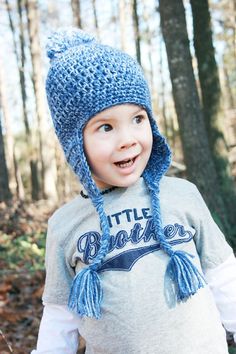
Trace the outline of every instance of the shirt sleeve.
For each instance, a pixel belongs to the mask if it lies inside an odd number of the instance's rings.
[[[207,271],[205,275],[207,281],[213,294],[215,301],[217,307],[220,313],[222,323],[227,331],[233,333],[235,344],[236,342],[236,258],[232,254],[227,260],[217,267],[213,269]]]
[[[53,228],[49,222],[47,234],[46,245],[46,253],[45,260],[46,274],[45,285],[43,295],[43,303],[51,303],[61,305],[67,305],[70,291],[71,284],[75,275],[75,270],[71,267],[69,259],[71,258],[67,254],[69,246],[70,235],[66,235],[66,237],[62,237],[61,232],[59,228]]]
[[[232,249],[229,245],[220,229],[214,220],[201,195],[195,186],[194,204],[194,208],[197,215],[197,220],[195,223],[196,232],[195,237],[195,243],[205,277],[214,297],[215,302],[220,314],[222,323],[226,329],[234,335],[234,342],[236,339],[236,261]]]
[[[40,325],[37,344],[37,349],[32,351],[31,354],[76,354],[78,349],[79,343],[78,320],[77,316],[70,311],[66,306],[51,304],[46,304],[44,308],[43,314]]]
[[[227,260],[233,253],[232,249],[227,242],[224,235],[218,226],[215,222],[207,206],[197,188],[194,185],[193,205],[195,217],[194,218],[194,225],[196,232],[194,239],[196,245],[197,253],[198,253],[203,271],[206,274],[208,270],[214,269],[214,268],[219,266]]]

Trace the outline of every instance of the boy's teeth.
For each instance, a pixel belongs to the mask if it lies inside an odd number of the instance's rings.
[[[122,162],[117,163],[118,166],[122,168],[130,167],[133,163],[135,161],[132,159],[133,160],[129,160]]]

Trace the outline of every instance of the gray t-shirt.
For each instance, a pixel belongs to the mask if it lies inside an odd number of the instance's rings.
[[[176,303],[171,282],[164,277],[169,258],[160,248],[153,231],[149,193],[144,181],[141,177],[138,182],[129,188],[118,188],[104,196],[104,207],[109,220],[111,237],[109,251],[99,272],[104,294],[102,306],[102,319],[80,318],[79,332],[86,339],[86,354],[224,354],[228,353],[225,333],[211,293],[207,285],[184,303]],[[97,253],[101,236],[98,216],[90,200],[78,196],[55,212],[49,221],[46,250],[46,282],[43,297],[44,303],[67,304],[71,283],[76,272],[91,262]],[[185,180],[172,177],[164,177],[160,184],[160,201],[164,232],[167,239],[175,250],[183,250],[195,256],[193,261],[200,271],[204,273],[222,263],[231,255],[232,251],[221,232],[214,222],[197,188],[191,183]]]

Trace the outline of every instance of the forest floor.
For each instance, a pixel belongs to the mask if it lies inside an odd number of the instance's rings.
[[[46,231],[48,218],[53,213],[54,209],[44,201],[34,203],[22,204],[15,202],[8,206],[0,202],[0,354],[29,354],[36,346],[38,331],[43,308],[41,300],[44,286],[45,275],[44,264]],[[82,340],[81,348],[78,350],[78,354],[84,353],[84,344]]]
[[[0,354],[8,353],[23,354],[29,353],[31,349],[35,348],[37,334],[42,313],[42,303],[41,299],[45,275],[43,265],[45,238],[48,217],[51,212],[50,208],[40,203],[24,205],[17,203],[7,207],[2,202],[0,205],[0,250],[1,254],[0,263],[0,274],[1,278],[0,289]]]
[[[24,205],[15,203],[7,207],[4,203],[0,203],[0,307],[0,354],[7,354],[11,353],[18,354],[28,354],[36,345],[38,330],[43,309],[41,299],[43,290],[45,275],[44,267],[45,239],[47,224],[47,220],[54,210],[43,201],[37,203]],[[236,349],[233,345],[231,340],[229,340],[229,353],[236,354]],[[77,353],[85,353],[82,347]]]

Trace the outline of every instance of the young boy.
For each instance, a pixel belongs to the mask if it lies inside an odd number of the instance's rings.
[[[67,160],[83,186],[81,194],[58,210],[49,220],[46,250],[46,282],[43,296],[44,312],[40,328],[36,353],[75,354],[78,347],[78,332],[86,340],[86,354],[228,354],[225,331],[221,323],[236,336],[236,262],[232,251],[214,222],[197,188],[189,182],[177,178],[163,177],[170,164],[170,150],[165,140],[159,132],[153,117],[148,86],[139,65],[130,56],[111,47],[102,45],[80,30],[54,32],[48,47],[48,55],[51,60],[46,86],[48,101],[56,133],[64,150]]]

